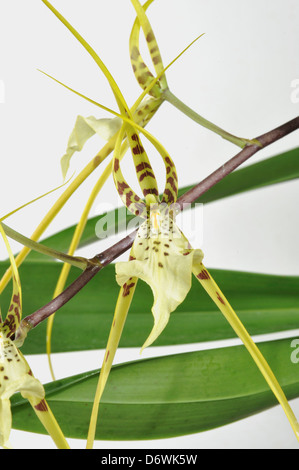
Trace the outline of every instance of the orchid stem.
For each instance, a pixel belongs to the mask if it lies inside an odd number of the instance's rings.
[[[243,148],[248,144],[256,144],[259,142],[238,137],[233,135],[222,129],[198,114],[179,99],[168,89],[163,90],[163,98],[194,121],[199,124],[215,133],[219,135],[223,138],[242,148]]]
[[[55,312],[69,301],[79,291],[105,266],[109,264],[122,254],[126,252],[132,246],[137,230],[135,231],[94,257],[95,262],[94,266],[85,270],[67,289],[54,299],[44,306],[24,319],[28,319],[31,328],[36,326]],[[242,150],[225,164],[191,189],[177,200],[183,211],[184,205],[194,202],[218,182],[249,158],[262,149],[256,145],[251,145]],[[299,129],[299,116],[290,121],[262,135],[258,138],[265,147],[289,134],[294,131]],[[222,170],[225,166],[225,171]]]
[[[72,265],[83,270],[89,265],[88,259],[81,257],[76,257],[69,255],[48,247],[40,243],[38,243],[25,236],[3,223],[2,224],[3,228],[7,236],[27,247],[35,251],[50,257],[61,260],[69,265]]]
[[[270,131],[263,134],[256,138],[261,145],[249,145],[239,152],[233,157],[227,161],[208,176],[180,197],[177,202],[180,204],[181,208],[186,204],[197,202],[201,196],[241,165],[259,151],[289,134],[299,129],[299,116]]]
[[[119,256],[127,251],[132,245],[138,230],[136,230],[101,253],[90,260],[91,265],[72,282],[63,292],[53,299],[50,302],[22,320],[21,327],[24,327],[28,331],[33,328],[53,314],[70,300],[102,269],[114,261]]]

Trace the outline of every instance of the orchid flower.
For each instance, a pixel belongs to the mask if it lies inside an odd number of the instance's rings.
[[[96,133],[105,139],[109,139],[107,144],[95,159],[95,169],[98,164],[98,162],[104,160],[109,154],[115,145],[116,137],[120,124],[124,120],[132,121],[78,92],[46,73],[42,72],[47,76],[74,93],[95,105],[117,116],[112,119],[97,119],[92,116],[85,118],[78,115],[75,125],[68,142],[66,152],[61,159],[61,167],[64,178],[68,170],[71,158],[76,151],[81,151],[87,140]],[[165,69],[161,69],[158,75],[149,82],[142,93],[127,114],[132,117],[134,123],[139,125],[139,128],[144,128],[157,111],[163,101],[157,97],[157,93],[153,93],[153,96],[147,96],[154,89],[164,73],[200,36],[199,36],[180,53]],[[112,173],[112,166],[110,162],[105,169],[91,192],[79,222],[76,228],[69,250],[68,255],[73,255],[82,234],[92,203],[110,174]],[[70,31],[96,62],[108,80],[113,92],[120,96],[121,94],[111,75],[97,54],[85,40],[65,18],[46,0],[42,0],[43,2]],[[48,320],[47,329],[47,352],[50,370],[53,379],[55,378],[51,362],[51,338],[54,316],[53,314]],[[60,294],[65,284],[69,270],[69,262],[64,264],[55,289],[54,297]],[[121,158],[125,154],[127,141],[125,139],[121,152]],[[122,96],[120,100],[122,103],[121,109],[126,112],[123,106],[124,100]]]
[[[299,439],[299,426],[282,390],[270,368],[225,297],[202,262],[203,256],[201,250],[192,248],[175,223],[175,211],[173,207],[177,199],[178,181],[174,162],[160,143],[149,133],[135,122],[136,107],[132,110],[128,106],[115,81],[101,60],[83,39],[46,0],[42,0],[69,29],[91,55],[107,78],[114,94],[119,108],[122,125],[117,133],[112,168],[115,185],[119,195],[127,208],[134,214],[145,219],[139,230],[131,250],[129,261],[116,264],[116,280],[121,286],[95,396],[86,447],[92,447],[96,428],[99,403],[106,384],[133,296],[139,279],[149,284],[153,291],[154,303],[152,310],[154,321],[153,328],[141,349],[152,344],[167,325],[170,315],[185,298],[191,286],[192,273],[199,281],[229,322],[243,342],[275,395],[282,406],[298,439]],[[143,8],[137,0],[131,0],[138,16],[134,26],[134,31],[131,37],[137,39],[141,25],[150,49],[150,53],[158,75],[155,79],[147,72],[145,63],[141,58],[138,45],[131,55],[134,72],[145,93],[150,87],[152,96],[160,105],[164,98],[179,108],[178,99],[174,100],[167,87],[161,57],[158,51],[155,38],[145,13],[145,8],[151,4],[151,0]],[[143,133],[161,155],[165,166],[166,182],[162,198],[160,201],[158,186],[152,166],[141,141],[139,133]],[[143,197],[138,196],[126,181],[121,170],[122,149],[121,144],[125,137],[130,146],[136,173]],[[234,143],[243,147],[248,143],[258,143],[232,136],[198,116],[197,121]],[[181,110],[187,114],[186,107],[181,106]],[[159,84],[154,88],[160,78]]]
[[[44,388],[40,381],[34,377],[32,372],[26,360],[18,348],[19,344],[16,338],[16,332],[20,324],[22,313],[22,296],[20,279],[15,261],[4,230],[0,222],[0,231],[8,252],[13,273],[13,290],[10,304],[7,315],[3,322],[0,314],[0,446],[7,448],[12,448],[9,440],[12,424],[10,397],[16,392],[21,392],[21,395],[29,401],[38,417],[59,448],[68,448],[68,445],[59,426],[46,401]]]
[[[175,207],[157,203],[152,196],[147,196],[146,200],[150,207],[150,215],[140,227],[133,245],[129,262],[116,262],[116,280],[120,286],[125,286],[126,293],[129,292],[132,279],[139,278],[148,284],[152,289],[154,300],[152,311],[154,319],[154,325],[152,331],[143,345],[142,350],[152,344],[162,332],[168,322],[171,313],[183,302],[191,287],[192,269],[203,260],[203,252],[199,249],[192,249],[189,243],[174,221]]]
[[[177,177],[174,162],[159,142],[152,136],[142,130],[159,152],[164,161],[166,173],[166,183],[161,202],[159,198],[155,177],[137,131],[131,135],[131,150],[139,183],[145,199],[141,199],[128,184],[124,178],[120,166],[119,153],[122,134],[118,136],[113,159],[114,168],[113,173],[116,188],[123,202],[132,213],[145,219],[138,231],[132,247],[128,261],[116,263],[116,279],[121,287],[108,340],[95,398],[87,442],[87,448],[92,447],[96,428],[99,403],[107,381],[133,296],[139,279],[147,283],[152,289],[154,300],[152,311],[154,322],[153,328],[143,345],[141,351],[155,341],[167,325],[170,315],[185,298],[191,287],[192,274],[200,282],[242,341],[278,400],[282,406],[299,441],[299,425],[289,404],[281,388],[269,366],[222,292],[203,263],[203,252],[199,249],[193,249],[185,236],[176,225],[175,220],[177,189]]]
[[[75,189],[110,153],[114,148],[117,132],[124,117],[115,112],[67,86],[47,73],[41,72],[47,76],[79,96],[107,111],[115,115],[114,119],[97,119],[91,115],[87,118],[78,116],[73,130],[69,138],[66,152],[61,159],[61,167],[64,179],[68,170],[71,158],[75,152],[81,151],[87,140],[95,134],[109,141],[106,145],[78,176],[71,187],[61,197],[42,221],[31,238],[38,238]],[[65,284],[69,270],[69,265],[76,261],[73,255],[82,234],[91,207],[98,193],[112,171],[111,161],[105,169],[91,192],[79,222],[76,228],[68,253],[65,257],[65,261],[54,292],[54,297],[60,294]],[[128,113],[140,127],[145,127],[161,105],[162,100],[155,97],[147,96],[165,71],[163,69],[158,76],[150,82]],[[69,30],[86,50],[100,67],[110,84],[112,77],[94,50],[58,11],[46,0],[41,0]],[[54,374],[51,362],[51,337],[54,315],[48,319],[47,330],[47,352],[51,374],[54,380]],[[28,241],[25,237],[18,234],[18,238],[27,247],[22,250],[17,258],[17,262],[21,263],[30,250],[27,249],[39,249],[32,240]],[[8,281],[11,272],[7,272],[0,282],[0,291]],[[171,66],[198,38],[191,42],[165,69]],[[120,93],[112,79],[112,90]],[[13,230],[6,226],[5,231],[13,236]],[[121,156],[126,152],[126,140],[122,149]]]
[[[299,424],[278,382],[268,364],[222,292],[203,263],[203,252],[199,249],[193,249],[185,236],[175,224],[175,206],[177,191],[177,180],[175,167],[173,161],[161,145],[160,152],[165,164],[166,172],[166,184],[161,203],[156,192],[156,183],[152,168],[148,163],[148,158],[142,163],[136,164],[136,156],[147,155],[136,132],[131,148],[133,159],[141,188],[146,200],[142,201],[124,179],[119,164],[118,154],[121,137],[119,137],[114,154],[114,178],[116,187],[122,200],[131,212],[146,219],[138,230],[128,261],[116,263],[116,280],[121,287],[108,340],[95,397],[86,448],[91,448],[94,440],[100,399],[104,391],[134,293],[139,278],[152,288],[154,300],[152,310],[154,325],[141,350],[151,345],[159,336],[167,325],[171,313],[183,302],[191,287],[192,274],[201,284],[243,342],[285,412],[297,438],[299,441]],[[155,142],[160,147],[152,137],[151,143]]]
[[[173,160],[159,141],[147,131],[136,124],[125,115],[126,104],[120,106],[120,111],[124,122],[118,134],[113,157],[113,177],[116,188],[121,199],[130,212],[145,219],[138,231],[132,247],[128,261],[116,263],[116,280],[121,287],[108,340],[95,397],[87,441],[87,448],[92,447],[96,428],[99,403],[104,390],[138,280],[146,282],[152,289],[154,300],[152,310],[154,325],[141,350],[151,345],[158,337],[167,325],[171,313],[183,302],[191,287],[192,274],[199,281],[223,314],[246,347],[278,400],[282,406],[299,441],[299,425],[289,404],[281,388],[269,366],[222,292],[203,263],[203,252],[199,249],[193,249],[185,236],[176,225],[175,220],[176,205],[178,190],[178,178]],[[138,182],[144,198],[139,197],[125,179],[121,169],[120,157],[121,143],[125,135],[129,142]],[[157,182],[148,156],[142,144],[139,132],[145,135],[159,153],[165,166],[166,180],[164,191],[160,201]]]

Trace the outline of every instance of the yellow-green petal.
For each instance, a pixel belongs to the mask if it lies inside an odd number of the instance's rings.
[[[24,397],[33,396],[43,400],[45,394],[43,386],[32,374],[28,364],[20,352],[9,338],[5,337],[0,329],[0,445],[3,447],[10,447],[9,438],[12,422],[10,404],[10,398],[15,392],[20,391]]]
[[[116,263],[116,279],[119,285],[123,285],[133,277],[139,278],[148,284],[152,289],[154,300],[152,311],[154,322],[153,329],[141,349],[151,345],[163,331],[169,320],[170,315],[184,300],[191,287],[193,259],[202,260],[203,256],[201,250],[190,249],[188,242],[170,217],[158,211],[151,214],[151,218],[143,223],[139,230],[133,246],[136,258],[126,262]]]
[[[61,159],[61,166],[63,177],[65,177],[69,168],[70,161],[74,153],[82,150],[86,142],[95,134],[97,134],[105,140],[109,140],[121,127],[122,121],[120,118],[106,119],[98,119],[92,116],[85,117],[78,115],[75,124],[68,141],[66,152]]]
[[[10,448],[12,447],[9,440],[10,433],[12,425],[12,418],[11,413],[10,400],[8,399],[0,399],[0,446],[4,448]]]
[[[16,264],[15,259],[6,236],[5,232],[1,223],[0,224],[0,232],[5,244],[6,248],[8,252],[12,271],[13,275],[13,290],[9,308],[5,319],[1,327],[1,331],[4,336],[9,337],[13,335],[19,326],[22,315],[22,297],[21,284],[18,269]]]

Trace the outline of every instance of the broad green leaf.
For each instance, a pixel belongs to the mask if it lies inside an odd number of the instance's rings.
[[[277,276],[211,269],[210,272],[234,308],[250,334],[254,335],[297,328],[299,323],[299,295],[298,291],[299,277]],[[119,291],[115,278],[115,266],[111,265],[105,268],[56,314],[52,339],[52,352],[87,350],[105,347],[108,336]],[[235,337],[232,329],[199,284],[194,278],[191,290],[183,303],[171,316],[167,328],[154,344],[158,345],[190,343]],[[24,318],[51,300],[62,263],[26,262],[19,268],[23,291]],[[139,282],[132,303],[120,343],[120,347],[141,347],[153,325],[151,310],[153,298],[150,288],[144,282]],[[45,353],[46,321],[30,332],[22,348],[24,354]],[[10,293],[9,286],[1,296],[1,306],[4,310],[9,303]],[[80,274],[80,269],[72,268],[69,283]],[[0,271],[4,272],[8,265],[5,261],[0,266]]]
[[[256,163],[247,166],[232,173],[217,184],[202,196],[195,202],[208,203],[213,202],[226,197],[239,194],[243,192],[295,179],[299,177],[299,147],[294,149]],[[98,237],[101,232],[100,228],[107,219],[110,223],[114,220],[113,229],[116,233],[123,230],[126,226],[134,217],[127,211],[125,207],[120,208],[109,212],[89,219],[84,232],[79,246],[83,247],[98,240]],[[72,226],[61,231],[53,236],[47,238],[42,242],[48,246],[66,252],[68,248],[76,226]],[[31,252],[29,256],[33,259],[46,259],[38,253]],[[193,187],[194,186],[187,186],[179,189],[179,197]]]
[[[281,183],[299,178],[299,147],[296,148],[247,166],[236,171],[230,174],[218,183],[200,198],[199,201],[205,203],[212,202],[222,198],[238,194],[247,191],[264,187],[270,185]]]
[[[230,347],[173,355],[127,363],[113,367],[100,406],[96,438],[108,440],[135,440],[165,438],[200,432],[230,423],[274,406],[278,403],[243,345]],[[91,371],[45,385],[47,400],[66,436],[76,438],[86,438],[91,409],[98,375],[98,371]],[[272,369],[288,398],[291,399],[299,396],[299,385],[298,364],[292,362],[291,355],[294,350],[291,346],[291,339],[260,343],[259,347]],[[43,429],[31,410],[18,394],[12,399],[13,428],[42,433]]]

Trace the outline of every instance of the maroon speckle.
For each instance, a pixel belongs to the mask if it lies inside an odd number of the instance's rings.
[[[105,362],[107,362],[110,352],[108,349],[106,357]]]
[[[135,283],[134,282],[129,284],[125,283],[123,286],[123,291],[122,296],[125,297],[129,295],[130,294],[130,290],[133,286],[134,288]]]
[[[221,303],[225,305],[225,302],[218,292],[216,292],[217,296],[217,297]]]
[[[46,402],[45,401],[45,400],[41,400],[40,403],[39,403],[33,407],[38,411],[44,412],[49,410],[48,409]]]
[[[197,276],[198,279],[205,280],[209,279],[210,277],[207,271],[205,270],[204,270],[200,272]]]
[[[114,161],[114,170],[116,173],[119,169],[119,160],[116,158]]]

